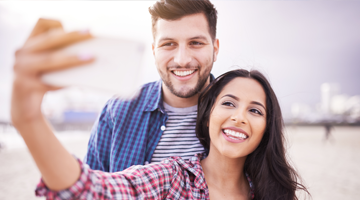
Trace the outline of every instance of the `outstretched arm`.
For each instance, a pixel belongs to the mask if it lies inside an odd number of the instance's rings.
[[[79,41],[91,38],[91,35],[86,31],[79,31],[67,33],[64,31],[60,22],[53,20],[39,19],[34,29],[22,48],[15,53],[14,78],[11,105],[11,115],[13,124],[23,138],[31,153],[42,175],[44,181],[49,188],[55,190],[65,189],[75,183],[80,175],[80,167],[78,162],[73,157],[61,144],[54,135],[50,126],[42,114],[41,109],[41,103],[44,95],[47,91],[59,89],[43,84],[40,79],[41,74],[48,72],[68,68],[94,61],[90,55],[67,55],[56,52],[56,49],[70,44]]]

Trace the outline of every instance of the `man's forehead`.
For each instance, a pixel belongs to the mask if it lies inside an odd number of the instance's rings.
[[[208,39],[211,38],[211,37],[207,20],[204,14],[202,13],[196,13],[198,14],[187,15],[178,19],[174,20],[169,20],[160,18],[157,20],[156,27],[156,35],[154,36],[155,40],[159,40],[160,38],[185,37],[200,37]]]

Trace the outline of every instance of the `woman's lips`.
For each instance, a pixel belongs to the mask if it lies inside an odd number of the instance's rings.
[[[243,130],[235,127],[229,127],[222,129],[222,133],[225,139],[230,142],[235,143],[240,143],[244,141],[249,137],[247,133]]]

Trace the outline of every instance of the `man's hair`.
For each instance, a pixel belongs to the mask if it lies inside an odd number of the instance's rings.
[[[210,34],[213,41],[215,40],[216,36],[217,12],[213,4],[208,0],[159,0],[151,7],[149,7],[149,11],[152,17],[152,30],[153,36],[155,39],[156,31],[156,24],[159,18],[167,20],[176,20],[188,15],[203,13],[206,17],[208,24]]]

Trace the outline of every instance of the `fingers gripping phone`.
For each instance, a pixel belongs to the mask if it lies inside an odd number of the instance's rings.
[[[95,56],[95,62],[63,70],[47,73],[42,76],[42,80],[47,84],[57,86],[82,86],[110,92],[124,98],[130,98],[135,95],[140,86],[139,74],[144,51],[144,44],[140,42],[122,39],[118,39],[101,37],[97,37],[84,41],[79,42],[59,50],[66,53],[76,54],[83,53],[90,54]]]

